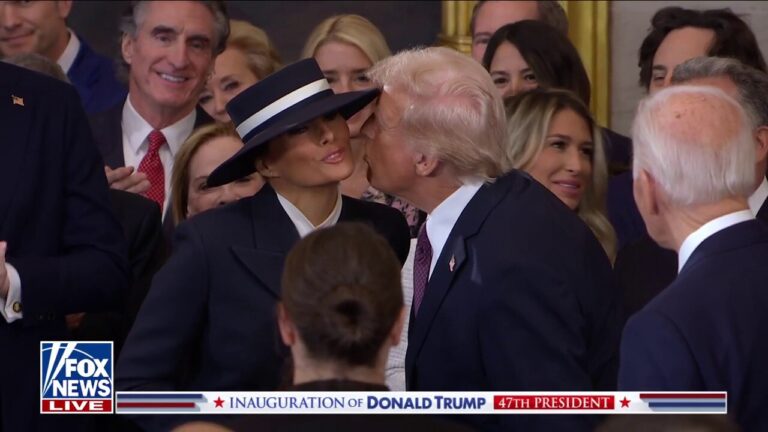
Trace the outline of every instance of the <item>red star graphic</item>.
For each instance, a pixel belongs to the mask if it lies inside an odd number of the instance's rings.
[[[223,408],[224,400],[223,400],[219,397],[218,396],[216,400],[214,400],[215,406],[217,408]]]
[[[620,399],[621,407],[624,408],[628,408],[630,403],[630,400],[627,399],[626,396],[621,400]]]

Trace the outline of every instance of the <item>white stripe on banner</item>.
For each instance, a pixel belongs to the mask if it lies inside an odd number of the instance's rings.
[[[314,95],[330,88],[327,79],[323,78],[308,84],[284,96],[255,113],[236,127],[239,136],[243,137],[249,132],[284,110]]]

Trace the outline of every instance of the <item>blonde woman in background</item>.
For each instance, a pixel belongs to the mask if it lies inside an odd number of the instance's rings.
[[[215,207],[253,195],[261,189],[265,182],[259,174],[255,173],[221,186],[208,187],[207,179],[212,171],[242,148],[243,144],[233,125],[229,122],[210,124],[199,128],[193,132],[180,148],[175,157],[173,175],[171,180],[174,193],[171,199],[174,224],[176,225],[189,217]]]
[[[369,68],[378,61],[390,56],[391,52],[382,33],[373,23],[360,15],[337,15],[324,20],[314,29],[308,38],[302,53],[302,58],[315,58],[333,90],[336,94],[368,89],[373,87],[366,74]],[[356,164],[354,173],[341,183],[341,190],[343,194],[364,200],[386,204],[401,211],[408,222],[412,238],[417,237],[419,226],[425,217],[416,208],[401,200],[385,194],[371,187],[367,179],[367,165],[363,159],[363,142],[360,136],[360,128],[373,111],[373,103],[369,105],[347,121],[350,131],[351,145]]]
[[[589,111],[577,96],[569,91],[556,89],[536,89],[504,100],[508,119],[506,153],[508,167],[524,170],[546,187],[578,215],[591,229],[612,261],[616,253],[616,238],[615,233],[605,214],[605,199],[608,175],[606,159],[601,134]]]
[[[230,20],[230,32],[225,51],[216,58],[213,72],[200,96],[199,104],[209,115],[219,122],[229,122],[230,118],[225,109],[227,102],[242,91],[276,71],[281,67],[281,60],[273,45],[265,32],[261,29],[247,22],[238,20]]]

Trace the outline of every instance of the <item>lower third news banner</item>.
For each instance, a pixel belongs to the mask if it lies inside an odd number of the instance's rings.
[[[123,414],[350,414],[650,414],[659,413],[672,414],[727,414],[727,396],[725,392],[492,392],[312,392],[116,392],[115,412]]]

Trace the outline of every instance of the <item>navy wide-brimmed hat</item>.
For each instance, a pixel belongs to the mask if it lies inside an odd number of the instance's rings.
[[[229,159],[224,162],[211,173],[207,180],[208,186],[219,186],[241,178],[252,173],[256,170],[254,162],[257,150],[271,140],[295,127],[337,110],[346,120],[370,103],[380,92],[376,89],[338,94],[334,93],[315,60],[310,58],[299,61],[288,66],[260,81],[242,92],[229,101],[226,108],[245,146]]]

